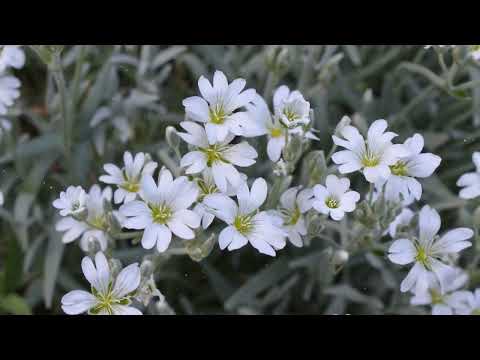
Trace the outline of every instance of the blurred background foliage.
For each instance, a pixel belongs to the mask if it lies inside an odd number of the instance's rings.
[[[230,80],[241,76],[247,80],[247,88],[255,88],[270,104],[273,90],[282,83],[300,90],[311,104],[320,141],[313,144],[311,150],[322,150],[327,154],[332,146],[331,136],[343,115],[349,115],[360,129],[366,129],[372,121],[382,118],[388,120],[391,129],[399,134],[398,143],[418,132],[426,138],[426,148],[444,159],[435,175],[425,181],[422,201],[440,210],[444,226],[473,226],[475,202],[466,203],[458,198],[455,183],[460,175],[473,168],[470,155],[477,149],[480,132],[480,88],[470,81],[480,79],[479,66],[472,61],[457,66],[450,51],[444,54],[448,69],[442,66],[436,52],[419,46],[355,45],[293,46],[149,45],[67,46],[59,55],[70,103],[67,110],[71,125],[71,154],[65,151],[61,98],[55,83],[58,67],[47,67],[29,47],[25,47],[27,62],[23,70],[13,72],[22,82],[22,95],[9,114],[13,129],[4,135],[0,150],[0,189],[5,193],[5,205],[0,211],[0,314],[61,314],[60,299],[68,291],[86,287],[79,264],[83,255],[77,243],[65,246],[54,228],[57,217],[51,203],[68,185],[80,185],[87,189],[98,181],[104,162],[120,163],[125,150],[150,152],[155,160],[178,174],[178,155],[170,149],[165,139],[166,126],[177,126],[184,118],[182,99],[197,94],[197,80],[202,74],[210,77],[216,69],[224,71]],[[356,247],[347,263],[340,265],[333,255],[343,240],[335,229],[327,229],[301,250],[288,245],[273,260],[246,247],[233,253],[221,252],[216,245],[208,257],[197,263],[187,256],[171,256],[163,259],[155,277],[158,287],[177,314],[423,314],[429,310],[409,306],[409,295],[400,294],[399,284],[406,270],[390,263],[384,253],[366,245]],[[126,264],[137,261],[148,252],[128,241],[119,241],[112,255]],[[271,163],[264,157],[247,172],[271,180]],[[308,183],[308,155],[299,161],[294,183]],[[366,184],[357,175],[352,178],[352,187],[366,191]],[[479,282],[477,271],[473,266],[471,287]],[[476,246],[466,251],[465,262],[474,256]],[[254,145],[260,150],[265,143],[255,139]]]

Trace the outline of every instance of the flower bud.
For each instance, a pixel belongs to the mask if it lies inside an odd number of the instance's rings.
[[[166,129],[165,134],[166,140],[169,146],[177,153],[179,153],[180,142],[180,138],[177,134],[177,130],[173,127],[169,125]]]
[[[345,264],[349,259],[349,254],[347,251],[343,250],[338,250],[334,252],[332,259],[333,264],[339,266]]]
[[[346,126],[350,126],[351,125],[351,121],[350,117],[346,116],[343,116],[339,123],[337,125],[335,129],[334,134],[337,136],[341,136],[341,132]]]
[[[93,256],[98,252],[102,250],[100,241],[95,237],[94,236],[90,236],[87,240],[87,251],[89,255]],[[82,249],[85,250],[85,248]]]
[[[213,233],[205,240],[197,238],[193,240],[185,242],[185,248],[187,252],[191,259],[197,262],[200,262],[210,254],[217,240],[215,232]]]

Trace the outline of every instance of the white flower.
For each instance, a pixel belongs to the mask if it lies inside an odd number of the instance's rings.
[[[394,220],[394,221],[390,223],[388,230],[389,235],[393,238],[395,238],[396,237],[397,229],[401,227],[404,227],[409,226],[414,216],[414,214],[410,209],[406,208],[404,208],[400,213]]]
[[[275,92],[273,98],[275,115],[287,128],[292,129],[301,125],[307,125],[310,121],[310,103],[305,100],[302,94],[298,91],[292,91],[286,86],[280,86]]]
[[[345,126],[340,132],[344,139],[342,139],[334,135],[332,136],[334,143],[347,149],[333,154],[332,159],[336,164],[341,165],[339,168],[340,173],[346,174],[361,170],[368,182],[374,183],[381,179],[387,179],[391,173],[390,166],[394,165],[400,158],[408,156],[408,150],[401,144],[392,144],[391,140],[398,135],[392,132],[385,132],[388,125],[385,120],[378,120],[373,122],[369,129],[366,141],[356,128],[352,126]]]
[[[199,192],[198,201],[193,210],[201,219],[202,228],[206,229],[210,226],[214,219],[215,215],[208,211],[207,207],[203,203],[204,198],[208,195],[218,193],[220,193],[220,191],[216,185],[212,174],[211,169],[207,168],[202,173],[202,177],[196,178],[194,181],[198,188]],[[236,188],[234,188],[228,183],[227,190],[224,195],[230,196],[234,196],[236,193]],[[244,174],[240,173],[241,179],[242,182],[246,182],[248,177]]]
[[[91,285],[91,293],[83,290],[75,290],[70,292],[63,297],[61,301],[63,311],[69,315],[77,315],[87,312],[91,315],[143,315],[140,311],[134,307],[130,306],[131,302],[132,293],[136,291],[140,283],[141,276],[139,267],[137,263],[129,265],[121,271],[115,279],[112,278],[109,265],[105,256],[102,252],[98,252],[95,256],[95,265],[89,257],[84,257],[81,264],[83,273],[85,277]]]
[[[13,105],[15,99],[17,99],[20,95],[19,88],[21,84],[19,80],[15,77],[11,76],[0,76],[0,115],[5,115],[7,112],[7,108]]]
[[[0,45],[0,73],[4,72],[8,67],[12,67],[18,69],[22,68],[25,63],[25,55],[23,51],[20,46],[16,45]]]
[[[53,202],[54,207],[60,210],[60,215],[64,217],[72,215],[74,216],[80,214],[87,209],[86,208],[87,195],[83,188],[79,186],[75,187],[71,186],[67,188],[66,192],[61,192],[60,197]]]
[[[411,299],[410,303],[413,305],[432,305],[432,315],[453,315],[455,310],[460,307],[462,302],[465,301],[468,292],[464,291],[456,291],[465,285],[468,280],[468,275],[462,269],[454,268],[448,275],[446,279],[444,288],[442,289],[435,276],[431,273],[428,274],[428,279],[429,285],[427,289],[414,295]]]
[[[186,133],[178,132],[177,134],[185,141],[195,147],[195,150],[188,153],[181,158],[181,166],[186,168],[186,174],[196,174],[210,168],[216,185],[223,192],[227,191],[228,183],[235,189],[241,182],[241,177],[235,166],[246,167],[253,165],[258,155],[255,149],[246,142],[242,142],[234,145],[228,145],[233,139],[233,135],[227,136],[223,142],[212,144],[208,143],[206,131],[203,127],[193,122],[183,122],[179,125],[188,132]]]
[[[472,199],[480,196],[480,152],[475,152],[472,157],[476,168],[476,172],[467,173],[461,176],[457,182],[457,186],[464,187],[459,194],[460,198],[467,199]]]
[[[195,233],[191,230],[200,227],[200,217],[194,212],[188,209],[196,200],[198,196],[198,188],[185,177],[180,177],[174,180],[169,170],[163,169],[160,173],[157,185],[151,175],[145,175],[142,181],[140,195],[142,200],[135,200],[120,206],[120,213],[126,217],[124,227],[128,229],[144,230],[141,242],[144,249],[151,249],[156,245],[159,252],[166,251],[171,241],[172,233],[182,239],[189,240],[194,239]]]
[[[236,79],[229,85],[225,75],[220,71],[216,71],[213,80],[213,85],[203,76],[200,77],[198,84],[202,97],[195,96],[187,98],[183,102],[187,116],[194,120],[205,124],[206,133],[210,144],[224,141],[229,133],[236,135],[241,136],[252,126],[252,121],[245,112],[240,111],[234,112],[252,101],[256,93],[252,88],[242,92],[246,84],[245,79]]]
[[[237,194],[238,204],[230,198],[222,194],[218,194],[208,195],[204,200],[204,204],[220,219],[229,225],[222,230],[219,236],[219,245],[222,250],[228,247],[229,251],[237,250],[249,243],[261,253],[272,256],[276,255],[275,251],[284,248],[286,244],[285,239],[287,234],[275,224],[276,220],[265,211],[258,212],[258,210],[265,201],[267,196],[267,184],[264,179],[259,178],[254,181],[250,191],[246,183],[242,183],[238,188]]]
[[[439,156],[429,153],[421,153],[424,146],[424,139],[420,134],[416,134],[412,137],[407,139],[404,144],[409,154],[408,156],[399,158],[393,165],[389,165],[391,174],[388,178],[385,183],[384,193],[387,200],[398,202],[402,200],[413,198],[420,201],[422,193],[422,185],[414,178],[425,178],[431,176],[440,164],[441,160]],[[384,179],[380,179],[380,183],[384,183]],[[404,197],[401,199],[400,194]]]
[[[89,241],[96,240],[99,244],[102,251],[106,250],[109,238],[108,233],[109,224],[105,207],[105,202],[111,202],[112,196],[112,191],[110,187],[107,187],[102,191],[98,185],[94,185],[90,189],[85,201],[85,206],[87,210],[87,215],[84,220],[79,219],[69,216],[62,219],[56,224],[56,231],[65,232],[62,238],[63,243],[70,243],[81,237],[80,244],[81,249],[86,252],[89,250]],[[123,219],[114,211],[112,216],[115,216],[118,222],[121,223]]]
[[[360,193],[353,191],[348,191],[350,187],[350,182],[348,178],[339,178],[333,174],[326,177],[326,187],[321,185],[316,185],[313,189],[315,198],[313,202],[313,207],[319,212],[323,214],[328,215],[334,220],[341,220],[344,216],[346,212],[352,212],[356,208],[356,204],[360,199]]]
[[[456,299],[456,313],[459,315],[480,315],[480,289],[476,289],[473,293],[468,291],[463,291],[459,299]]]
[[[280,207],[278,211],[272,211],[271,214],[278,217],[280,219],[279,224],[286,232],[291,243],[297,247],[302,247],[303,245],[302,236],[307,235],[307,229],[304,217],[305,213],[312,208],[313,189],[305,189],[300,191],[301,187],[295,187],[289,189],[283,193],[280,199]]]
[[[287,128],[279,122],[278,117],[272,117],[268,106],[262,97],[257,94],[254,99],[252,104],[248,104],[246,107],[248,111],[248,115],[253,119],[257,129],[249,135],[253,136],[268,135],[267,153],[270,160],[274,162],[279,161],[283,150],[286,144]]]
[[[126,203],[135,200],[140,190],[140,183],[145,175],[152,175],[158,164],[150,160],[150,156],[148,154],[140,153],[136,154],[134,158],[130,152],[125,152],[123,157],[124,161],[124,167],[121,169],[113,164],[104,164],[104,170],[109,174],[100,176],[99,180],[107,184],[116,184],[118,187],[114,194],[114,202],[117,204],[124,202]]]
[[[445,259],[451,254],[455,254],[466,248],[471,247],[471,242],[466,240],[472,237],[474,233],[471,229],[465,228],[459,228],[449,231],[441,237],[437,236],[441,223],[440,217],[438,213],[427,205],[422,208],[419,215],[419,234],[418,238],[397,240],[390,246],[388,258],[394,263],[401,265],[414,264],[407,276],[403,281],[401,285],[401,291],[406,292],[415,287],[415,293],[421,292],[428,288],[428,276],[429,272],[433,272],[439,282],[441,290],[445,289],[447,275],[452,271],[452,267],[444,263]]]

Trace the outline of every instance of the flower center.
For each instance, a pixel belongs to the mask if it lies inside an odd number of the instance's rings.
[[[105,295],[98,291],[93,287],[91,288],[92,294],[97,298],[97,303],[89,312],[94,315],[96,315],[104,311],[109,315],[113,315],[113,305],[130,305],[130,300],[128,296],[120,299],[115,298],[112,291],[113,285],[110,281],[110,283],[107,291]]]
[[[340,205],[339,201],[336,199],[332,197],[328,197],[325,201],[325,203],[329,208],[334,209],[338,208]]]
[[[228,163],[228,161],[222,157],[222,152],[226,149],[220,145],[216,144],[213,145],[210,145],[206,148],[199,148],[199,150],[205,154],[207,158],[207,166],[210,167],[216,162],[218,161],[222,161]]]
[[[126,182],[121,185],[120,184],[120,189],[121,188],[127,191],[132,193],[136,193],[138,192],[140,187],[138,183],[132,182]]]
[[[250,233],[254,226],[253,221],[253,217],[249,215],[239,215],[235,218],[234,222],[234,226],[238,232],[242,234],[242,235],[246,235]]]
[[[74,212],[78,210],[79,210],[80,206],[80,202],[78,200],[76,201],[72,204],[72,211]]]
[[[301,216],[301,214],[300,210],[297,205],[296,205],[294,209],[293,210],[285,209],[281,209],[280,212],[282,213],[284,220],[284,225],[296,225],[298,222]]]
[[[287,120],[291,122],[296,120],[300,118],[300,116],[292,109],[288,107],[285,107],[283,113],[287,119]]]
[[[206,195],[217,193],[218,189],[215,184],[211,184],[201,179],[197,179],[197,183],[200,189],[199,201],[202,202]]]
[[[170,219],[172,215],[172,211],[166,204],[158,205],[149,204],[149,205],[151,212],[152,217],[154,222],[159,224],[163,224],[167,223]]]
[[[380,157],[376,154],[372,152],[367,148],[366,152],[364,153],[362,157],[361,162],[364,167],[374,167],[380,164]]]
[[[415,258],[416,261],[422,264],[425,268],[429,269],[430,267],[429,255],[426,250],[422,247],[417,245],[416,247],[417,249],[417,254]]]
[[[407,167],[406,163],[402,161],[398,161],[397,163],[392,166],[390,166],[390,169],[393,175],[400,176],[407,176],[408,174]]]
[[[438,304],[443,304],[443,296],[437,291],[433,289],[430,289],[430,293],[433,305]]]
[[[280,137],[283,135],[283,132],[281,128],[272,128],[270,131],[270,133],[271,137],[275,138]]]
[[[210,122],[211,122],[215,124],[223,124],[225,120],[226,116],[226,114],[224,110],[222,105],[217,105],[213,108],[209,108],[209,116]]]
[[[102,231],[106,230],[107,226],[107,220],[105,216],[104,215],[100,215],[100,216],[95,217],[87,222],[92,227]]]

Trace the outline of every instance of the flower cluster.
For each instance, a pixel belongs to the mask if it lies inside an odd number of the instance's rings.
[[[278,190],[262,177],[249,178],[243,171],[249,172],[261,155],[261,138],[266,137],[265,153],[272,162],[273,180],[294,175],[290,165],[296,160],[286,155],[293,148],[302,157],[303,145],[319,139],[314,135],[312,109],[301,93],[282,85],[273,92],[273,112],[265,100],[252,89],[245,90],[246,81],[238,78],[230,83],[222,72],[216,70],[212,82],[202,76],[198,81],[200,95],[184,99],[185,119],[168,136],[178,136],[179,167],[159,168],[149,154],[124,152],[122,168],[110,163],[103,166],[106,174],[99,176],[99,181],[116,188],[92,186],[88,193],[80,187],[69,187],[53,204],[63,218],[57,224],[57,230],[65,232],[63,242],[68,243],[80,238],[80,247],[90,255],[82,261],[82,269],[91,287],[91,292],[73,291],[62,299],[63,310],[69,314],[138,314],[139,310],[129,306],[133,299],[147,305],[152,296],[162,297],[155,286],[152,274],[142,275],[137,264],[133,264],[118,272],[112,270],[115,259],[108,261],[104,254],[120,239],[136,239],[145,250],[155,249],[154,254],[166,254],[183,247],[187,248],[213,231],[209,227],[218,228],[218,245],[221,250],[235,251],[249,244],[261,254],[274,256],[287,246],[287,240],[295,247],[305,247],[310,232],[324,225],[337,226],[334,222],[347,221],[350,213],[359,212],[368,213],[375,203],[385,202],[402,208],[380,231],[380,238],[388,234],[394,239],[388,251],[388,258],[395,264],[403,265],[414,264],[400,286],[402,292],[413,291],[412,304],[432,304],[434,314],[462,311],[475,302],[473,296],[459,290],[465,283],[465,276],[455,265],[455,255],[471,245],[472,230],[465,228],[454,229],[439,237],[440,215],[426,204],[417,215],[409,206],[422,198],[422,186],[419,180],[431,176],[441,163],[440,156],[423,152],[424,138],[417,133],[400,144],[392,142],[398,135],[388,130],[387,120],[377,120],[371,124],[365,136],[344,116],[332,137],[334,146],[330,153],[334,164],[307,186],[297,185]],[[458,184],[470,187],[463,192],[471,197],[480,195],[480,175],[467,173]],[[351,180],[344,175],[360,172],[371,188],[362,201],[360,192],[351,189]],[[338,248],[334,262],[338,264],[348,262],[349,252]],[[412,223],[418,216],[418,231],[413,231]],[[180,153],[180,145],[188,150]]]

